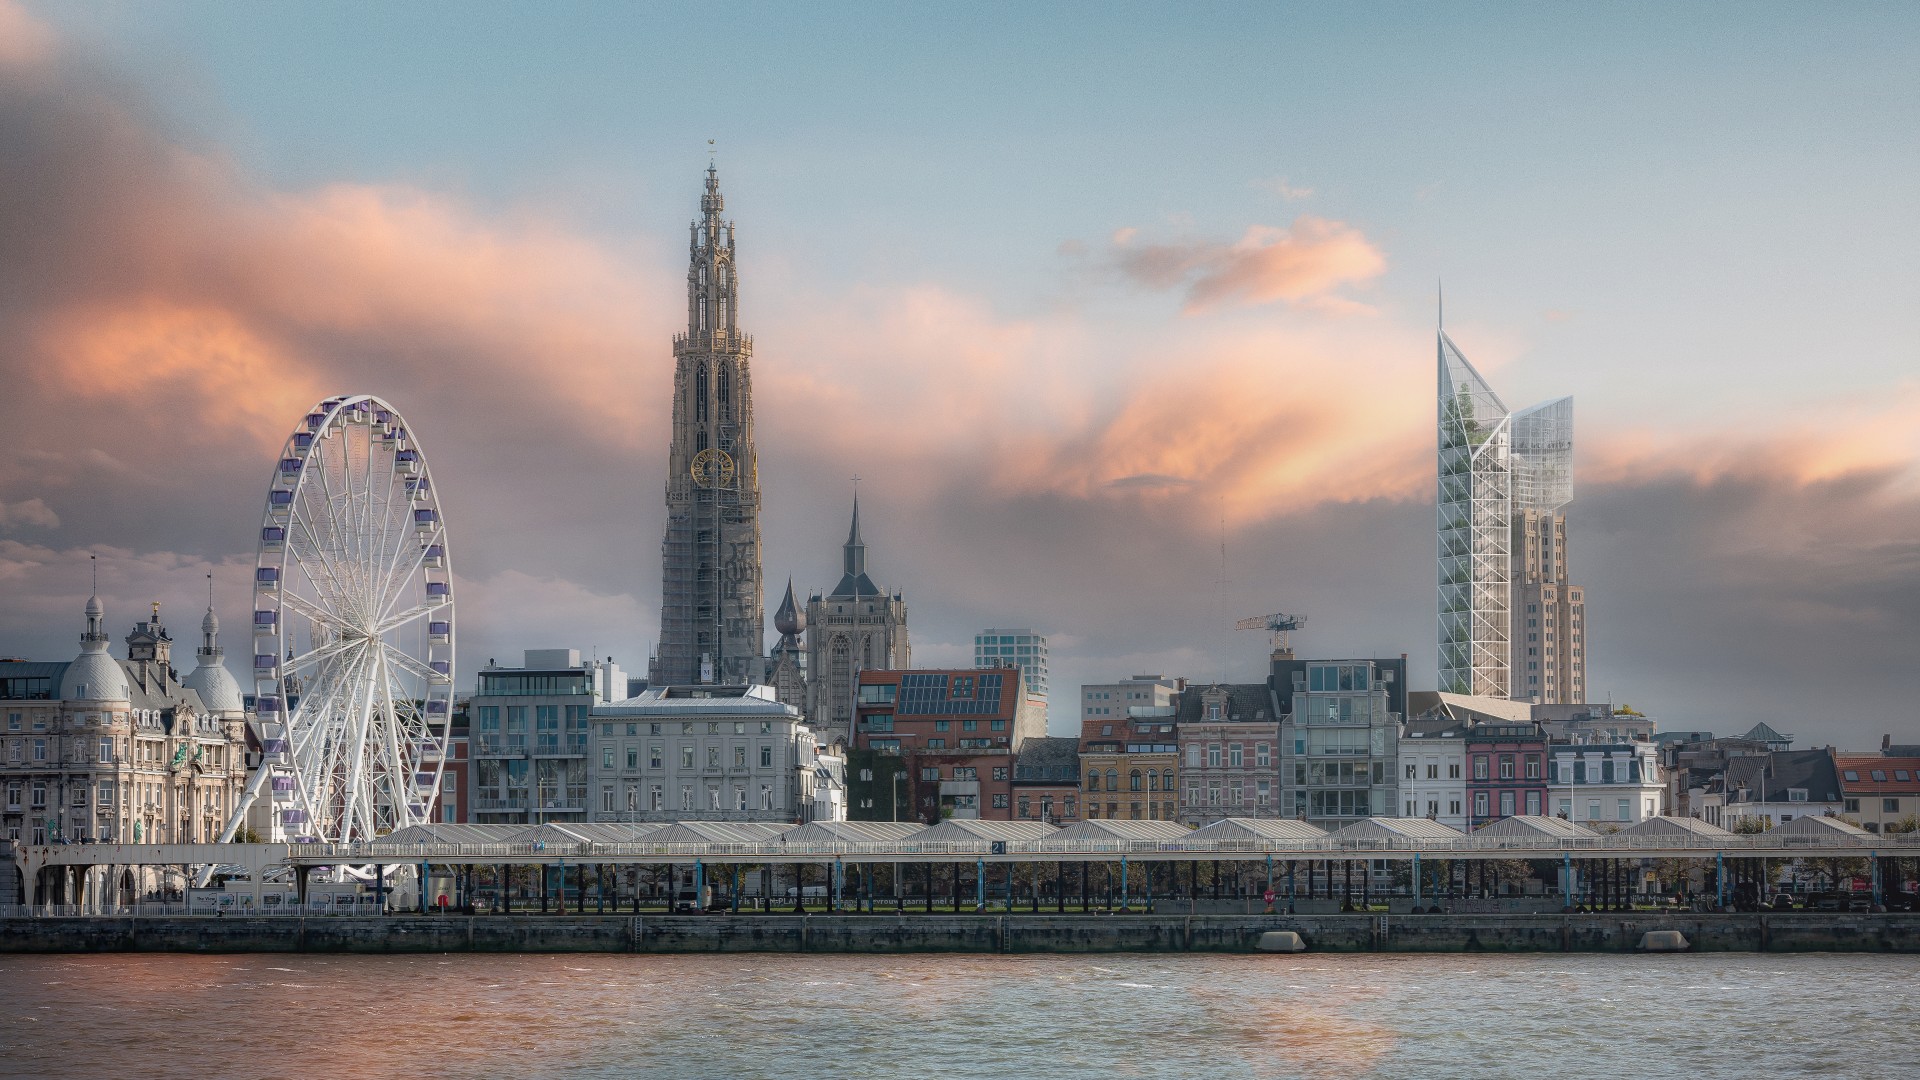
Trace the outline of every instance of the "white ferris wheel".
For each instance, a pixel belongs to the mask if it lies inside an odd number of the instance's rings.
[[[260,796],[272,799],[271,838],[348,844],[429,820],[445,763],[455,661],[454,606],[445,527],[426,459],[399,411],[376,397],[355,395],[325,400],[308,413],[287,442],[275,466],[260,532],[254,587],[252,670],[264,757],[225,831],[230,840]]]

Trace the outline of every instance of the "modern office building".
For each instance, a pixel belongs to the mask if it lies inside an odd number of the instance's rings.
[[[779,701],[772,688],[764,685],[699,685],[651,688],[636,698],[594,705],[590,719],[595,729],[587,780],[592,796],[587,818],[594,821],[682,821],[691,820],[795,822],[844,817],[843,763],[838,758],[822,762],[815,736],[797,708]]]
[[[594,705],[624,697],[626,674],[610,660],[582,659],[577,649],[526,650],[523,668],[500,667],[491,662],[480,672],[476,692],[469,703],[471,764],[465,801],[472,821],[483,824],[586,820],[588,809],[588,719]]]
[[[1438,560],[1439,690],[1449,693],[1544,702],[1581,701],[1586,689],[1584,591],[1568,582],[1565,508],[1572,499],[1572,398],[1560,398],[1512,413],[1442,329],[1438,334],[1437,547]]]
[[[668,522],[662,546],[663,570],[659,643],[649,676],[650,686],[708,683],[743,684],[765,678],[759,486],[751,388],[752,339],[739,331],[734,224],[720,217],[724,206],[714,167],[709,166],[701,216],[691,227],[687,330],[673,338],[675,369],[666,495]]]
[[[1185,679],[1158,675],[1136,675],[1120,682],[1104,684],[1084,684],[1081,688],[1081,721],[1083,725],[1089,721],[1110,721],[1117,717],[1125,717],[1129,708],[1137,707],[1160,708],[1170,706],[1186,685]]]
[[[807,630],[807,716],[825,742],[851,745],[855,685],[858,673],[873,670],[902,670],[912,666],[907,620],[907,607],[901,593],[878,587],[867,573],[866,548],[861,531],[859,502],[856,496],[848,538],[843,547],[843,576],[827,595],[814,594],[808,601],[803,624]]]
[[[1020,668],[1028,696],[1045,701],[1048,696],[1048,653],[1046,637],[1029,628],[984,629],[975,636],[975,666],[981,668],[1016,666]]]
[[[1394,816],[1400,799],[1400,779],[1397,761],[1400,723],[1406,711],[1405,657],[1395,659],[1313,660],[1282,658],[1272,661],[1274,697],[1281,712],[1282,816],[1304,818],[1334,829],[1368,816]]]

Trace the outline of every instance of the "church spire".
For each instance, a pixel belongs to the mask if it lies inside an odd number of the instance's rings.
[[[850,533],[843,550],[843,571],[847,576],[859,577],[865,574],[865,546],[860,533],[859,506],[857,493],[854,498]]]
[[[690,225],[690,245],[688,341],[723,344],[737,332],[736,292],[737,282],[734,273],[734,225],[722,217],[725,203],[719,187],[716,167],[710,163],[701,200],[702,217]]]

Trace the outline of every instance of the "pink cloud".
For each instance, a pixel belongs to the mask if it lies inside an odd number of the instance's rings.
[[[1229,244],[1207,241],[1132,246],[1133,230],[1116,233],[1114,258],[1122,272],[1137,283],[1154,289],[1186,289],[1186,312],[1196,313],[1227,305],[1254,306],[1283,301],[1337,313],[1350,313],[1371,310],[1338,292],[1345,287],[1369,282],[1384,272],[1387,263],[1382,252],[1357,229],[1345,223],[1302,214],[1287,228],[1251,225],[1237,242]]]

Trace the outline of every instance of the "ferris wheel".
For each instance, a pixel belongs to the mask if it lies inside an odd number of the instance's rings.
[[[429,819],[445,763],[455,660],[454,606],[445,527],[425,457],[399,411],[376,397],[356,395],[325,400],[308,413],[287,441],[275,466],[260,530],[254,588],[252,669],[263,757],[222,837],[230,841],[260,797],[271,798],[270,828],[262,839],[346,843],[366,840]]]

